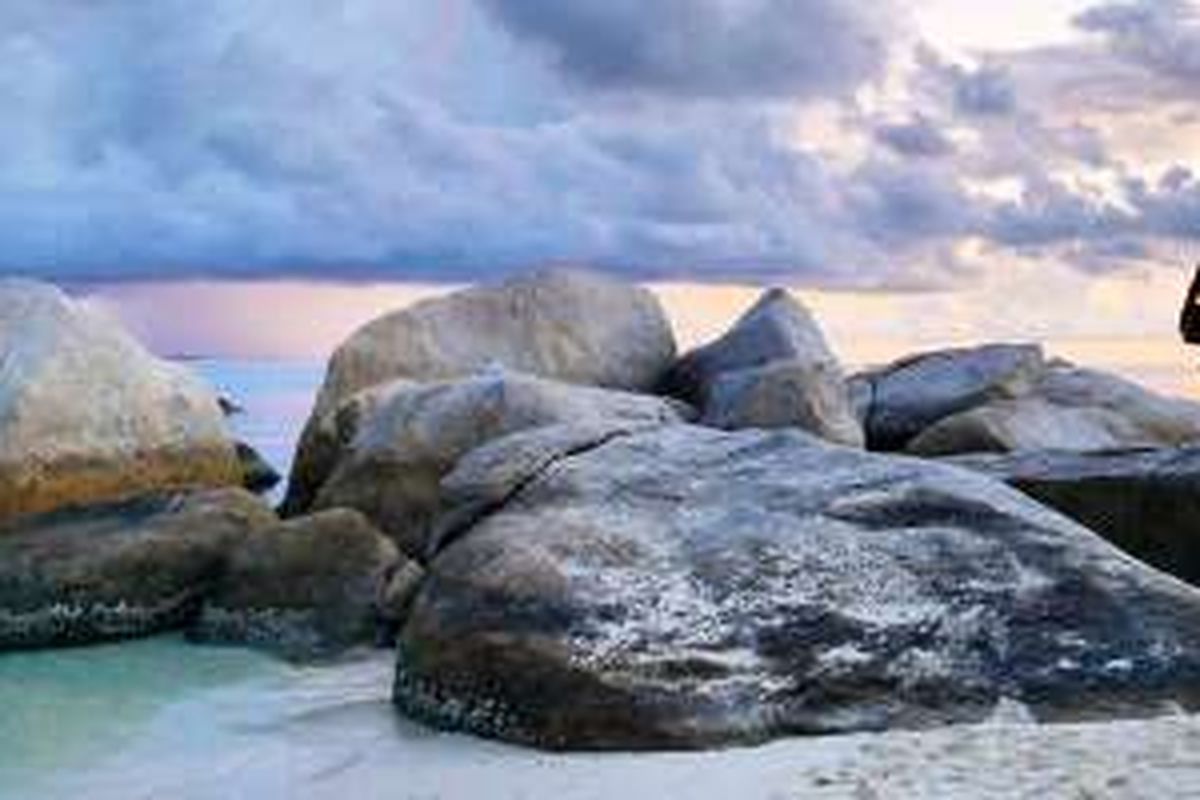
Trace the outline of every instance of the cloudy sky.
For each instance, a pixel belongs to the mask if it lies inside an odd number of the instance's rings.
[[[160,350],[259,355],[321,355],[358,324],[383,310],[462,282],[492,278],[532,264],[569,262],[605,268],[659,286],[688,343],[717,331],[751,298],[742,287],[778,282],[802,291],[850,361],[876,360],[907,348],[994,339],[1070,340],[1105,363],[1153,361],[1178,376],[1187,356],[1171,343],[1180,291],[1200,253],[1200,10],[1192,0],[600,0],[153,0],[5,0],[0,9],[0,273],[41,276],[93,294]]]
[[[986,6],[973,0],[462,0],[238,0],[127,2],[123,0],[7,0],[0,9],[0,238],[0,269],[66,280],[196,276],[272,276],[453,281],[550,260],[591,263],[640,277],[717,281],[783,280],[812,286],[921,287],[968,281],[996,262],[1048,260],[1093,274],[1140,264],[1179,264],[1200,249],[1200,181],[1194,172],[1200,131],[1200,14],[1185,0],[1019,0]]]

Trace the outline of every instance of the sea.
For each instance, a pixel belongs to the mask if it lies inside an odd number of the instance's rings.
[[[667,754],[552,755],[425,729],[396,715],[388,702],[392,665],[389,653],[371,651],[322,667],[293,667],[248,650],[191,645],[174,635],[147,640],[74,649],[0,655],[0,800],[199,800],[321,798],[341,800],[416,798],[709,798],[843,796],[821,793],[837,781],[800,792],[797,788],[840,757],[874,763],[870,741],[845,736],[818,747],[797,741],[715,754]],[[230,420],[236,432],[286,475],[297,437],[324,371],[321,361],[267,361],[198,359],[187,363],[245,409]]]

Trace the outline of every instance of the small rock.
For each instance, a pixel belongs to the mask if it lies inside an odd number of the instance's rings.
[[[767,291],[720,339],[682,356],[664,379],[664,391],[702,409],[706,404],[710,388],[722,374],[766,366],[774,362],[783,361],[810,367],[822,367],[830,375],[839,374],[841,369],[816,321],[805,307],[785,290],[777,288]]]
[[[262,648],[292,660],[304,661],[334,656],[354,646],[375,643],[385,615],[379,604],[387,581],[401,575],[416,580],[391,543],[358,512],[336,508],[255,531],[231,548],[225,568],[188,635],[196,641],[241,644]],[[398,584],[393,591],[400,594],[406,589]]]
[[[236,453],[243,472],[243,487],[257,494],[265,494],[277,486],[283,478],[266,460],[261,454],[247,443],[238,441],[236,445]]]

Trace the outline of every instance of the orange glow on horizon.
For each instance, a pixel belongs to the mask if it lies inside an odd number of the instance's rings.
[[[1161,389],[1200,395],[1194,374],[1197,358],[1175,339],[1175,317],[1185,275],[1165,272],[1102,278],[1012,270],[969,290],[919,293],[792,290],[812,311],[839,355],[850,368],[884,363],[912,352],[993,341],[1040,341],[1050,353],[1083,363],[1134,374]],[[397,283],[349,285],[285,280],[249,283],[203,281],[114,285],[97,290],[89,299],[121,318],[159,353],[213,355],[222,357],[323,359],[359,326],[382,314],[454,290],[455,286]],[[651,284],[673,322],[682,350],[716,337],[754,301],[762,289],[753,285]]]

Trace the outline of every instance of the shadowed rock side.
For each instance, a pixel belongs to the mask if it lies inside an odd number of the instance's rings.
[[[1006,482],[1035,499],[1066,514],[1143,561],[1195,585],[1200,585],[1200,447],[1099,453],[1038,452],[1000,455],[959,456],[947,461],[970,468]]]
[[[275,469],[260,453],[247,443],[238,441],[236,445],[236,452],[242,471],[242,486],[255,494],[263,494],[272,490],[282,481],[282,477]]]
[[[0,280],[0,463],[0,519],[81,504],[132,498],[144,493],[185,488],[241,485],[241,471],[216,398],[211,390],[184,368],[156,359],[113,322],[72,301],[53,286],[26,281]]]
[[[470,503],[471,487],[481,487],[474,525],[460,531],[432,563],[400,637],[394,698],[399,708],[435,724],[548,748],[685,748],[758,741],[785,734],[837,732],[981,720],[1006,698],[1023,702],[1042,718],[1152,710],[1159,701],[1194,702],[1200,689],[1200,593],[1135,561],[1083,528],[995,481],[945,465],[829,447],[797,432],[721,432],[679,424],[584,446],[538,448],[529,440],[550,430],[502,439],[469,455],[447,481],[457,501]]]
[[[548,270],[520,276],[500,285],[476,287],[418,304],[370,322],[339,347],[332,358],[312,414],[302,436],[284,508],[289,515],[308,509],[331,467],[328,432],[339,427],[329,418],[360,392],[397,379],[432,383],[471,375],[491,365],[574,384],[639,391],[652,389],[675,358],[674,334],[656,297],[648,290],[584,271]]]
[[[275,514],[255,496],[237,488],[155,497],[84,509],[63,510],[9,522],[0,531],[0,650],[79,644],[147,635],[183,626],[220,572],[226,550],[253,530],[275,523]]]
[[[1041,348],[1034,345],[993,344],[975,348],[953,349],[914,355],[882,368],[858,374],[851,378],[851,392],[856,398],[865,429],[868,447],[873,450],[894,451],[903,449],[909,441],[938,421],[996,399],[1016,397],[1027,393],[1042,373],[1045,365]]]
[[[586,423],[607,419],[628,425],[677,423],[683,421],[675,403],[652,396],[572,385],[496,370],[460,381],[417,386],[404,382],[378,401],[316,497],[314,508],[348,507],[360,510],[398,543],[403,553],[417,559],[425,559],[431,520],[439,508],[441,480],[464,454],[495,438],[524,429],[563,422]]]
[[[351,510],[337,509],[256,530],[231,547],[226,564],[188,635],[197,641],[252,645],[291,660],[304,661],[330,657],[356,645],[369,645],[379,640],[390,612],[401,613],[408,598],[401,596],[406,587],[396,586],[388,593],[389,581],[401,571],[406,577],[410,594],[415,577],[392,544],[360,514]]]

